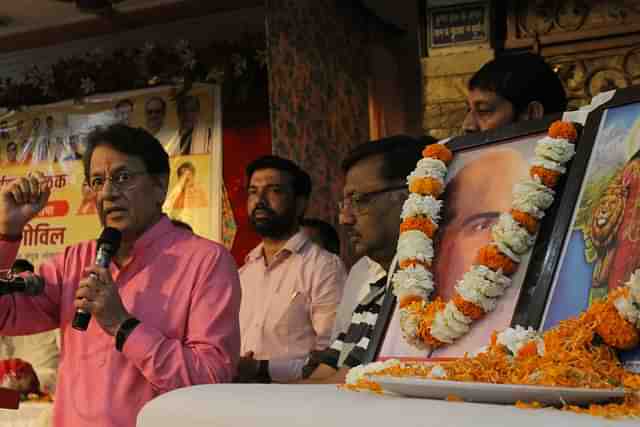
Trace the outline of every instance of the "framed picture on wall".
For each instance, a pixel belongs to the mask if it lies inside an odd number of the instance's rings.
[[[535,121],[525,121],[491,132],[479,133],[453,139],[446,144],[455,154],[449,169],[441,220],[435,244],[436,254],[432,268],[436,285],[435,295],[447,301],[453,297],[455,285],[472,265],[478,250],[490,242],[490,231],[502,212],[508,212],[511,206],[513,186],[527,176],[537,141],[545,136],[551,123],[560,118],[558,114]],[[488,344],[494,330],[501,330],[512,324],[533,325],[544,309],[544,302],[532,304],[536,289],[548,249],[552,247],[561,247],[564,235],[552,233],[557,208],[564,192],[565,183],[561,182],[556,189],[555,203],[546,212],[532,250],[522,258],[519,269],[512,277],[512,284],[498,301],[496,309],[474,323],[471,331],[452,344],[445,346],[430,353],[415,348],[403,340],[400,328],[398,307],[391,292],[385,300],[373,335],[368,357],[373,361],[394,358],[407,359],[441,359],[462,357],[467,352],[471,353]]]
[[[541,323],[541,330],[549,329],[565,319],[576,315],[585,310],[595,301],[606,297],[609,292],[627,281],[632,273],[640,267],[640,87],[618,90],[612,99],[589,115],[580,144],[590,148],[591,154],[578,153],[568,179],[577,194],[574,200],[564,199],[559,206],[560,214],[557,226],[558,230],[568,229],[566,241],[558,251],[549,254],[549,261],[556,267],[538,290],[538,298],[547,300]],[[640,365],[640,350],[633,350],[620,355],[622,360],[636,367]]]

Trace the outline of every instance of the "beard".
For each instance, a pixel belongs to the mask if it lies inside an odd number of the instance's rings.
[[[263,237],[274,239],[278,239],[288,235],[295,225],[295,210],[290,210],[280,214],[267,207],[260,207],[253,210],[249,217],[249,223],[256,233]],[[261,211],[269,215],[256,218],[256,211]]]

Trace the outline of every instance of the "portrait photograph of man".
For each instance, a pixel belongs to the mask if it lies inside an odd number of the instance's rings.
[[[500,215],[509,211],[511,206],[513,186],[528,175],[529,161],[533,159],[536,142],[544,135],[536,134],[501,143],[462,151],[457,153],[449,168],[441,220],[435,244],[436,255],[432,264],[436,287],[433,297],[440,297],[446,302],[453,298],[456,284],[471,267],[479,249],[491,241],[491,227],[497,222]],[[488,344],[493,330],[502,330],[510,325],[526,273],[529,258],[529,253],[522,258],[519,271],[513,276],[513,284],[499,300],[496,309],[474,323],[472,329],[456,342],[429,353],[409,345],[402,337],[398,309],[396,305],[383,342],[378,358],[440,358],[461,357],[467,352],[473,352]]]

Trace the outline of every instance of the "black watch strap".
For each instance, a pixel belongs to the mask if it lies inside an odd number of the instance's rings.
[[[137,319],[132,317],[124,321],[118,330],[116,334],[116,343],[115,341],[116,349],[121,353],[123,348],[126,340],[131,333],[141,322]]]
[[[259,363],[258,368],[257,376],[257,380],[262,383],[271,383],[271,377],[269,371],[269,361],[267,360],[259,360],[258,363]]]

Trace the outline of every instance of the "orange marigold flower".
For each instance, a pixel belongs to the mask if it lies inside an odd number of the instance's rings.
[[[494,271],[501,270],[504,274],[509,275],[513,274],[517,269],[518,264],[506,255],[500,252],[497,246],[492,244],[483,247],[479,250],[476,262],[489,268]]]
[[[405,308],[409,306],[409,305],[413,303],[423,301],[422,297],[415,295],[408,295],[402,297],[399,302],[399,307],[401,308]]]
[[[437,348],[442,346],[446,344],[442,342],[436,338],[432,336],[430,332],[430,328],[425,328],[425,329],[420,335],[420,336],[424,342],[432,348]]]
[[[513,219],[526,229],[530,234],[535,235],[538,229],[539,222],[536,218],[529,214],[525,212],[513,209],[510,212]]]
[[[494,347],[497,345],[498,341],[498,332],[494,330],[491,335],[490,341],[490,345]]]
[[[559,121],[555,121],[549,128],[548,135],[553,138],[563,138],[568,140],[572,142],[575,142],[577,138],[577,130],[573,123],[569,122]]]
[[[471,302],[467,301],[458,294],[456,293],[453,299],[453,302],[457,309],[461,312],[466,316],[474,320],[479,320],[485,314],[484,311],[481,307],[476,305]]]
[[[532,166],[530,170],[530,177],[539,177],[543,185],[549,188],[552,188],[556,186],[560,178],[561,174],[560,172],[548,169],[541,166]]]
[[[407,218],[401,223],[400,228],[401,233],[406,231],[413,230],[417,230],[422,232],[426,235],[432,240],[437,229],[437,225],[428,217],[420,216],[422,217],[411,217]]]
[[[637,346],[640,341],[640,337],[636,328],[629,322],[621,316],[613,304],[615,296],[611,294],[606,302],[594,304],[590,309],[591,312],[595,313],[597,321],[595,330],[607,345],[618,349],[627,350]]]
[[[422,153],[423,157],[428,158],[426,157],[437,159],[442,161],[446,164],[450,163],[453,157],[452,152],[443,144],[436,143],[427,146]]]
[[[517,353],[516,357],[521,358],[526,358],[538,355],[537,346],[535,342],[534,341],[530,341],[519,349]]]
[[[398,266],[402,269],[406,269],[411,267],[415,267],[417,265],[421,265],[427,269],[431,269],[431,263],[427,261],[421,261],[417,259],[413,258],[410,259],[401,261]]]
[[[417,329],[417,335],[427,344],[433,348],[437,348],[445,344],[431,335],[430,330],[435,316],[438,311],[444,310],[446,303],[441,298],[437,298],[418,312],[422,317]]]
[[[444,188],[442,183],[438,180],[431,177],[422,177],[424,178],[414,179],[410,182],[409,187],[409,192],[420,194],[425,196],[430,195],[435,198],[438,198],[442,193]]]

